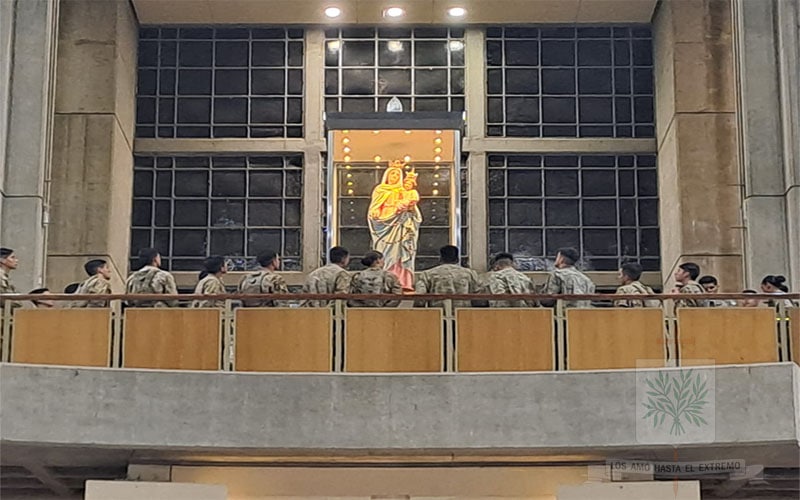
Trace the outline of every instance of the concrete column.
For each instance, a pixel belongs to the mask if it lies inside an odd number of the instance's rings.
[[[51,140],[52,90],[58,3],[48,0],[0,0],[0,245],[14,248],[20,258],[20,267],[12,279],[19,290],[28,291],[42,283],[44,271],[46,232],[48,161]]]
[[[800,106],[800,74],[798,40],[798,0],[735,0],[734,16],[738,67],[741,154],[743,167],[746,276],[749,285],[755,287],[766,274],[782,274],[792,279],[791,288],[796,291],[800,286],[800,127]]]
[[[717,275],[724,291],[740,291],[743,284],[742,200],[739,162],[737,152],[737,125],[733,49],[731,30],[731,0],[665,0],[660,3],[654,18],[654,42],[657,139],[658,143],[662,266],[665,288],[673,285],[672,274],[679,263],[692,260],[700,265],[703,273]]]
[[[91,481],[86,481],[85,500],[105,500],[109,499],[122,500],[139,500],[145,498],[151,500],[227,500],[227,488],[222,485],[213,485],[195,484],[128,481]]]
[[[645,498],[652,500],[701,500],[699,480],[686,481],[616,482],[595,484],[589,483],[578,486],[564,486],[558,489],[557,500],[582,500],[588,498],[596,500],[637,500]]]
[[[82,264],[90,258],[103,258],[109,261],[114,271],[114,288],[119,291],[128,266],[132,179],[133,175],[132,158],[134,135],[138,25],[131,4],[126,0],[61,0],[52,169],[51,208],[51,223],[48,245],[48,285],[58,289],[83,277]]]

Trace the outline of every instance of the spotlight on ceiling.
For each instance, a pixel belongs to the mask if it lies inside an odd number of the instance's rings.
[[[327,7],[324,11],[326,17],[331,18],[335,18],[339,17],[342,13],[341,9],[337,7],[333,6],[329,7]]]
[[[448,9],[447,13],[451,17],[457,18],[465,16],[467,12],[465,8],[461,7],[453,7]]]
[[[397,18],[401,17],[405,14],[405,10],[399,7],[389,7],[383,11],[383,16],[387,18]]]

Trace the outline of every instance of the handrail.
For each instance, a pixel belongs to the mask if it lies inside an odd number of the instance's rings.
[[[488,294],[484,293],[466,294],[351,294],[347,293],[337,294],[252,294],[229,293],[214,295],[188,294],[17,294],[0,294],[0,300],[20,301],[24,300],[33,301],[43,300],[64,301],[100,301],[109,300],[156,301],[176,300],[180,301],[203,300],[239,300],[243,299],[298,300],[449,300],[488,300],[492,301],[537,300],[589,300],[593,301],[646,300],[732,300],[742,299],[775,300],[800,300],[800,293],[774,294],[763,293],[751,294],[736,293],[714,294],[654,294],[650,295],[634,294],[629,295],[605,294]]]

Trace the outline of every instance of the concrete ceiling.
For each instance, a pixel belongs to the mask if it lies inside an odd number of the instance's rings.
[[[468,14],[457,23],[464,24],[592,23],[647,23],[651,19],[657,0],[330,0],[326,1],[314,0],[132,0],[141,24],[294,24],[305,25],[322,24],[331,25],[354,24],[445,24],[454,22],[446,13],[448,8],[458,6],[466,8]],[[387,21],[382,14],[385,7],[403,7],[407,14],[398,21]],[[331,6],[340,7],[342,15],[333,21],[324,16],[324,9]]]

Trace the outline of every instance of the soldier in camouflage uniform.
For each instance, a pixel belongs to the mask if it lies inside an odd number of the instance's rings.
[[[112,293],[110,280],[111,276],[111,271],[105,260],[98,259],[88,261],[84,266],[85,271],[89,277],[79,285],[75,293],[89,295],[106,295]],[[108,301],[104,300],[90,301],[73,301],[69,306],[78,308],[89,307],[108,307]]]
[[[362,260],[362,264],[368,268],[359,272],[352,276],[350,284],[350,294],[402,294],[402,286],[397,276],[390,272],[383,269],[384,265],[383,253],[376,251],[369,251]],[[377,300],[349,300],[348,305],[354,307],[395,307],[400,304],[400,300],[381,301]]]
[[[227,265],[225,259],[219,256],[212,256],[205,259],[203,263],[204,270],[199,274],[199,281],[194,290],[194,295],[222,295],[226,293],[225,285],[222,276],[227,273]],[[224,306],[224,300],[205,299],[207,300],[194,300],[191,305],[192,308],[211,308]]]
[[[330,249],[329,254],[329,264],[319,268],[309,274],[303,286],[303,293],[314,294],[344,294],[348,293],[350,286],[350,276],[346,269],[349,262],[349,251],[343,247],[338,246]],[[325,307],[329,305],[330,301],[320,300],[310,300],[302,304],[307,307]]]
[[[239,285],[238,291],[242,294],[286,294],[290,293],[283,277],[275,272],[280,269],[280,259],[276,252],[268,250],[258,256],[257,261],[260,267],[259,271],[249,274],[243,278]],[[244,299],[243,304],[247,307],[284,307],[288,306],[288,301],[279,301],[268,299]]]
[[[16,269],[18,265],[18,259],[15,254],[13,249],[7,248],[0,248],[0,294],[16,293],[16,289],[11,283],[9,277],[10,272]]]
[[[572,248],[561,248],[557,254],[555,264],[555,269],[549,276],[544,289],[544,293],[554,295],[594,294],[595,290],[595,285],[589,278],[575,267],[575,263],[580,260],[580,256],[576,249]],[[591,301],[587,300],[571,300],[565,302],[565,307],[570,307],[587,308],[591,306]],[[543,305],[551,306],[555,304],[555,300],[550,301],[543,301]]]
[[[700,267],[696,264],[692,262],[688,262],[678,266],[674,274],[674,278],[680,286],[672,290],[672,293],[689,294],[706,294],[705,289],[696,280],[700,274]],[[708,307],[708,301],[696,299],[680,299],[675,302],[675,307]]]
[[[172,295],[177,294],[177,287],[173,276],[168,272],[160,269],[161,259],[159,252],[151,247],[139,251],[139,263],[142,267],[130,275],[126,282],[126,294],[159,294]],[[129,300],[127,305],[133,307],[177,307],[178,300],[151,301]]]
[[[505,294],[531,294],[536,293],[535,287],[530,278],[515,269],[513,255],[508,253],[501,253],[495,256],[491,271],[484,277],[483,288],[484,293],[500,295]],[[521,300],[510,301],[506,300],[498,301],[490,301],[490,307],[536,307],[536,301],[532,300],[529,301]]]
[[[625,263],[620,269],[618,279],[620,280],[621,286],[617,289],[616,294],[621,295],[654,295],[653,289],[642,284],[639,280],[643,271],[642,266],[636,263]],[[615,307],[658,307],[660,304],[658,300],[617,300],[613,302]]]
[[[473,270],[461,266],[458,247],[450,245],[440,248],[440,258],[441,264],[433,268],[418,274],[415,285],[416,293],[421,294],[467,294],[476,293],[481,289],[477,274]],[[453,307],[469,307],[472,302],[461,300],[453,300]],[[428,301],[428,307],[442,307],[445,303],[441,300]],[[416,306],[424,306],[426,301],[417,301]]]

